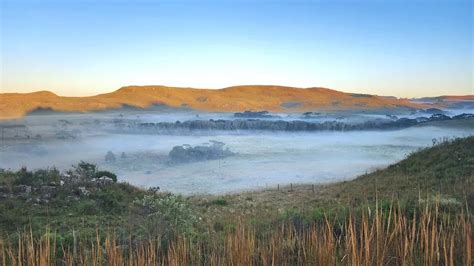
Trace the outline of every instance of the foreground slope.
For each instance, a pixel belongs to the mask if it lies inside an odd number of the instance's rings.
[[[0,185],[8,194],[0,203],[0,251],[5,265],[96,264],[121,265],[315,265],[472,265],[472,235],[471,210],[463,206],[465,199],[472,208],[473,183],[474,137],[444,142],[413,154],[406,159],[383,170],[368,174],[351,181],[314,188],[310,185],[215,197],[197,196],[188,199],[167,193],[158,193],[154,190],[144,191],[123,183],[116,183],[113,173],[98,170],[92,165],[83,162],[66,175],[54,170],[0,172]],[[52,187],[50,183],[59,180],[67,183]],[[38,201],[33,197],[44,197]]]
[[[225,206],[212,205],[210,209],[205,208],[210,218],[218,216],[225,220],[231,221],[236,216],[244,216],[250,218],[274,219],[288,210],[294,210],[311,213],[316,209],[326,212],[330,212],[335,209],[356,208],[365,204],[372,204],[377,200],[381,202],[396,200],[408,206],[416,206],[420,200],[428,200],[437,198],[442,202],[446,203],[447,207],[461,210],[467,205],[470,211],[474,211],[474,136],[465,138],[442,142],[432,147],[423,149],[410,155],[405,159],[386,168],[359,177],[353,180],[324,185],[295,185],[283,187],[223,196],[197,196],[192,198],[198,206],[206,206],[217,200],[226,201]]]
[[[368,203],[374,203],[377,197],[380,202],[396,199],[409,205],[416,204],[420,198],[427,199],[436,196],[449,203],[457,210],[463,209],[467,203],[470,210],[474,210],[474,136],[449,141],[415,152],[400,162],[383,169],[361,176],[353,180],[325,185],[296,185],[234,194],[213,196],[207,195],[199,195],[188,197],[186,201],[206,223],[212,224],[218,221],[234,222],[238,219],[256,219],[260,221],[277,219],[289,210],[297,210],[303,212],[319,209],[328,212],[334,209],[351,207],[356,208]],[[116,226],[136,220],[140,221],[145,217],[129,216],[134,209],[132,202],[136,199],[154,193],[140,189],[124,183],[116,183],[101,186],[93,176],[103,176],[105,172],[92,172],[83,167],[64,175],[53,169],[32,172],[21,170],[17,172],[0,171],[0,231],[6,232],[13,231],[32,222],[40,229],[47,224],[68,227],[94,226],[95,223]],[[51,183],[58,183],[60,179],[67,183],[63,186],[51,187]],[[25,192],[26,186],[30,187],[29,192]],[[77,178],[72,181],[71,176]],[[84,189],[90,191],[85,194]]]
[[[164,105],[176,108],[189,108],[203,111],[226,112],[239,112],[247,110],[253,110],[258,111],[262,110],[273,111],[296,112],[322,110],[365,110],[385,108],[391,109],[404,108],[424,108],[423,104],[411,102],[407,100],[373,95],[344,93],[339,91],[322,88],[301,88],[278,86],[261,86],[237,86],[216,90],[157,86],[134,86],[124,87],[114,92],[87,97],[63,97],[47,91],[21,94],[17,93],[8,93],[0,94],[0,118],[16,118],[24,115],[39,108],[51,109],[56,111],[77,112],[82,112],[113,109],[129,106],[140,108],[147,108],[156,105]]]

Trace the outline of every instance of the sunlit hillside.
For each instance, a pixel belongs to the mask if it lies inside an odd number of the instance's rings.
[[[146,108],[156,104],[177,108],[189,108],[202,111],[227,112],[233,112],[249,110],[260,111],[302,112],[306,111],[365,110],[384,108],[390,109],[409,108],[422,108],[426,105],[411,102],[405,99],[400,99],[363,94],[352,94],[324,88],[300,88],[277,86],[237,86],[217,90],[167,87],[163,86],[128,86],[114,92],[88,97],[62,97],[46,91],[25,94],[13,93],[0,94],[1,99],[0,106],[0,118],[15,118],[20,117],[38,108],[51,109],[56,111],[79,112],[120,108],[125,105],[140,108]]]

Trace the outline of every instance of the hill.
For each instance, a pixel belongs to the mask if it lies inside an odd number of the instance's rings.
[[[417,103],[433,105],[435,107],[458,109],[474,109],[474,95],[463,95],[461,96],[448,96],[428,97],[418,98],[412,99],[412,102]]]
[[[146,191],[124,183],[116,183],[116,175],[106,171],[100,171],[93,165],[82,162],[65,174],[53,169],[39,170],[32,172],[23,169],[16,172],[0,170],[0,253],[4,255],[4,264],[9,265],[16,261],[34,265],[34,261],[46,261],[50,264],[71,264],[75,261],[85,264],[106,263],[112,265],[140,265],[146,263],[157,265],[180,265],[184,264],[211,265],[361,265],[472,265],[472,225],[470,221],[474,200],[474,136],[447,141],[411,154],[404,160],[386,168],[349,181],[322,186],[300,185],[220,196],[199,195],[187,198],[157,191],[156,187]],[[393,258],[403,258],[393,263]]]
[[[218,217],[230,221],[238,216],[245,216],[249,219],[255,219],[255,217],[266,217],[266,219],[274,219],[280,215],[278,210],[297,210],[310,216],[317,210],[330,213],[337,209],[356,208],[362,206],[374,204],[376,199],[386,203],[394,200],[398,201],[407,208],[412,208],[417,205],[420,199],[432,199],[437,196],[448,208],[462,209],[467,205],[470,211],[474,210],[474,135],[466,138],[449,141],[444,141],[431,147],[420,150],[410,155],[405,159],[386,168],[360,176],[353,180],[324,185],[298,184],[289,186],[222,196],[197,196],[192,198],[198,206],[206,206],[206,203],[221,200],[226,202],[226,207],[216,206],[207,211],[209,217]]]
[[[411,154],[407,158],[384,169],[363,175],[353,180],[324,185],[296,184],[291,186],[223,195],[202,195],[190,196],[186,200],[199,215],[203,216],[203,223],[230,222],[240,219],[257,219],[261,221],[273,221],[289,210],[297,210],[303,213],[311,213],[316,209],[321,209],[326,212],[350,206],[354,208],[368,204],[374,204],[376,197],[380,202],[397,200],[408,206],[416,205],[420,197],[425,199],[438,196],[453,207],[462,209],[466,202],[470,210],[474,210],[474,136],[443,142]],[[133,200],[153,192],[143,190],[124,183],[113,183],[103,186],[94,177],[115,175],[98,170],[92,165],[82,163],[63,175],[55,169],[38,170],[30,173],[24,169],[16,172],[0,170],[0,211],[4,214],[0,219],[0,227],[5,233],[31,222],[31,215],[35,216],[34,224],[41,228],[47,224],[69,227],[72,226],[81,227],[77,222],[86,218],[90,227],[99,221],[109,225],[119,226],[123,222],[129,220],[127,216],[133,209],[128,209]],[[64,185],[58,187],[61,179]],[[116,218],[105,222],[111,216]],[[74,176],[78,180],[70,180]]]
[[[148,108],[154,105],[164,105],[175,108],[189,108],[202,111],[227,112],[241,112],[247,110],[260,111],[264,110],[278,112],[302,112],[320,110],[324,111],[347,110],[365,110],[385,108],[391,109],[408,108],[424,108],[422,103],[414,103],[406,99],[401,99],[365,94],[351,94],[325,88],[301,88],[278,86],[269,86],[259,85],[257,86],[236,86],[216,90],[157,86],[130,86],[121,88],[114,92],[87,97],[63,97],[47,91],[21,94],[17,93],[8,93],[0,94],[0,118],[18,118],[38,109],[66,112],[83,112],[121,108],[125,106],[130,106],[140,108]]]

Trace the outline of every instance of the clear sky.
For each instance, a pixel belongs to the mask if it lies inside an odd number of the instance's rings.
[[[27,92],[39,90],[49,90],[61,95],[91,95],[112,91],[126,85],[162,85],[207,88],[217,88],[246,84],[271,84],[303,87],[320,86],[345,91],[404,97],[473,94],[473,0],[417,1],[372,0],[362,1],[245,1],[241,0],[203,1],[77,1],[1,0],[1,92]]]

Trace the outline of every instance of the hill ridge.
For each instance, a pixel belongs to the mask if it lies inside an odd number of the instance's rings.
[[[92,96],[76,97],[60,96],[48,91],[42,91],[22,94],[18,93],[8,93],[0,94],[1,99],[0,106],[0,118],[5,119],[21,117],[38,108],[49,108],[56,111],[67,112],[86,112],[120,108],[125,105],[141,108],[146,108],[157,104],[161,104],[176,108],[189,108],[201,111],[226,112],[240,112],[245,110],[283,112],[329,111],[348,110],[366,110],[386,108],[392,109],[401,108],[417,109],[427,107],[422,103],[414,103],[406,99],[391,98],[382,96],[354,93],[348,93],[321,87],[300,88],[296,87],[272,85],[245,85],[233,86],[220,89],[199,89],[188,87],[171,87],[160,85],[139,86],[131,85],[122,87],[115,91]]]

